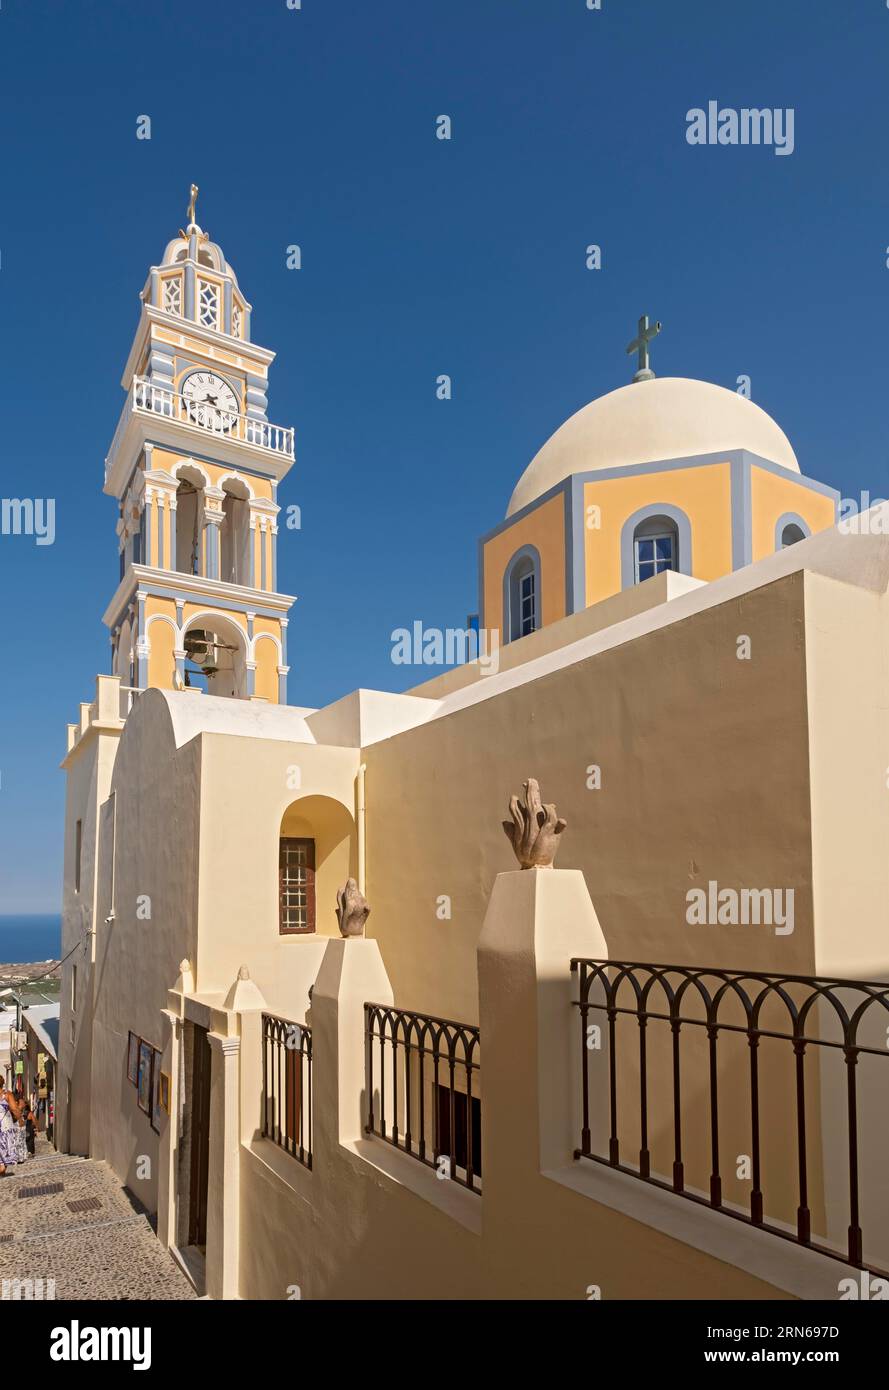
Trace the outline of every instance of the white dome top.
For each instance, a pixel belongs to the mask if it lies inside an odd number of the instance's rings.
[[[667,377],[632,383],[597,398],[569,418],[540,449],[519,480],[508,506],[509,517],[573,474],[740,449],[745,449],[797,473],[801,470],[789,440],[773,419],[755,403],[729,389],[699,380]]]
[[[227,262],[220,246],[206,239],[200,228],[195,226],[189,229],[197,232],[199,242],[197,256],[198,262],[224,275],[230,276],[234,284],[238,284],[236,275],[231,265]],[[183,261],[189,256],[189,239],[180,233],[178,237],[167,244],[161,264],[164,267]]]

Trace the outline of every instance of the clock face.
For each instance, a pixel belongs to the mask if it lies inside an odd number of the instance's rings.
[[[238,399],[228,382],[210,371],[198,371],[189,375],[182,386],[182,394],[189,418],[198,425],[219,432],[227,432],[233,428],[239,409]]]

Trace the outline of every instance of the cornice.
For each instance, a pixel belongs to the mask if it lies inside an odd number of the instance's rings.
[[[110,629],[129,598],[140,590],[140,586],[147,583],[161,586],[184,593],[196,599],[212,599],[218,607],[227,598],[237,603],[259,608],[279,610],[285,614],[296,601],[296,596],[268,592],[178,571],[165,570],[137,564],[130,564],[102,618],[104,625]]]
[[[185,334],[205,344],[210,348],[218,348],[235,355],[269,366],[275,359],[275,352],[205,327],[193,320],[166,313],[155,306],[143,303],[139,321],[134,339],[121,380],[122,389],[128,391],[150,334],[152,326],[162,327],[177,334]]]

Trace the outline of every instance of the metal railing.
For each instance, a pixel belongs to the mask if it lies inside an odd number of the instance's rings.
[[[113,461],[127,420],[132,413],[147,414],[173,420],[198,432],[236,440],[290,459],[294,458],[294,429],[273,424],[244,414],[217,409],[209,412],[203,404],[184,397],[180,392],[138,376],[134,379],[108,455],[106,471]]]
[[[365,1025],[367,1116],[365,1130],[436,1170],[438,1175],[476,1192],[481,1192],[481,1113],[479,1047],[479,1031],[477,1027],[378,1004],[365,1003]]]
[[[887,1109],[889,986],[885,983],[608,960],[573,959],[570,971],[580,974],[577,1007],[581,1024],[582,1131],[576,1158],[590,1159],[856,1266],[884,1272],[872,1259],[889,1255],[887,1223]],[[873,1217],[865,1262],[862,1208],[864,1198]],[[867,1148],[860,1133],[864,1119],[870,1121]],[[813,1205],[820,1236],[813,1240]]]
[[[311,1170],[312,1164],[312,1044],[311,1031],[306,1025],[263,1013],[262,1020],[262,1066],[263,1085],[262,1108],[262,1136],[269,1139]]]

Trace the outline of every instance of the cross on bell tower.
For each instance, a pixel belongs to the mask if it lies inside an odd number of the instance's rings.
[[[634,382],[649,380],[654,378],[655,374],[650,368],[648,346],[651,340],[660,333],[662,326],[660,321],[650,324],[648,316],[644,315],[638,321],[638,335],[628,346],[626,350],[627,354],[638,353],[638,368],[633,377]]]

